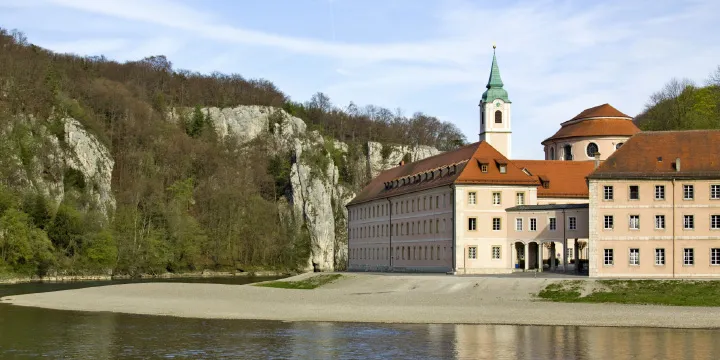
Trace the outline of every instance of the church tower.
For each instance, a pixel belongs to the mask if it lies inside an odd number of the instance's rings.
[[[511,155],[511,102],[508,97],[508,92],[504,89],[496,59],[495,52],[496,46],[493,44],[493,59],[488,83],[486,86],[487,90],[483,93],[479,104],[480,112],[480,132],[479,137],[481,141],[486,141],[501,153],[510,159]]]

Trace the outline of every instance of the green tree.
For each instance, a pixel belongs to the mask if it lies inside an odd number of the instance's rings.
[[[41,263],[50,261],[52,257],[51,252],[51,244],[44,232],[32,226],[30,217],[22,211],[12,208],[6,210],[0,219],[0,258],[4,263],[9,265],[16,270],[25,271],[35,271]]]

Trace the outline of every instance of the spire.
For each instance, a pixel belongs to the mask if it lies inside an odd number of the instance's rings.
[[[493,44],[493,58],[491,67],[491,71],[488,83],[485,87],[489,89],[492,88],[502,88],[503,86],[498,65],[497,64],[496,54],[495,53],[497,45]]]
[[[501,79],[499,68],[497,61],[495,52],[496,50],[496,46],[497,45],[493,44],[493,57],[490,74],[488,82],[486,86],[487,90],[483,93],[482,97],[482,101],[485,102],[492,101],[496,99],[500,99],[506,102],[509,102],[507,91],[503,87],[504,85]]]

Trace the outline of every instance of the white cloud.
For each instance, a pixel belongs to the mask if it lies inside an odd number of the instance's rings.
[[[720,47],[715,36],[720,30],[714,18],[720,11],[720,2],[712,0],[675,2],[637,1],[570,2],[560,1],[523,1],[497,6],[462,0],[447,0],[434,15],[435,23],[424,24],[433,30],[430,36],[415,42],[384,43],[379,38],[363,43],[330,41],[259,31],[223,22],[215,14],[168,0],[143,1],[48,0],[63,8],[157,26],[162,32],[141,44],[129,44],[120,38],[107,41],[83,40],[54,44],[51,49],[81,53],[115,52],[140,58],[147,55],[177,51],[185,44],[198,39],[222,46],[235,45],[236,49],[208,55],[204,65],[192,70],[222,70],[233,63],[232,53],[238,53],[237,47],[251,47],[246,53],[261,47],[289,56],[284,64],[292,66],[295,55],[320,59],[328,64],[326,73],[307,75],[315,82],[303,81],[320,90],[343,103],[352,100],[360,104],[381,100],[403,102],[394,104],[409,111],[433,109],[456,122],[471,140],[477,138],[477,101],[487,80],[492,42],[498,43],[498,57],[504,82],[514,103],[513,114],[516,140],[514,154],[524,157],[539,157],[539,141],[555,132],[560,123],[587,107],[609,102],[631,116],[641,111],[648,96],[673,76],[688,77],[699,82],[720,62]],[[413,102],[413,93],[438,91],[436,104]],[[458,88],[450,93],[439,93],[449,87]],[[468,105],[449,108],[443,103]],[[271,79],[280,82],[287,79]]]

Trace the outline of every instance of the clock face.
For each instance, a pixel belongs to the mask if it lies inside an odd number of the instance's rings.
[[[500,107],[501,105],[501,103],[499,102],[497,102],[495,103],[496,107]]]

